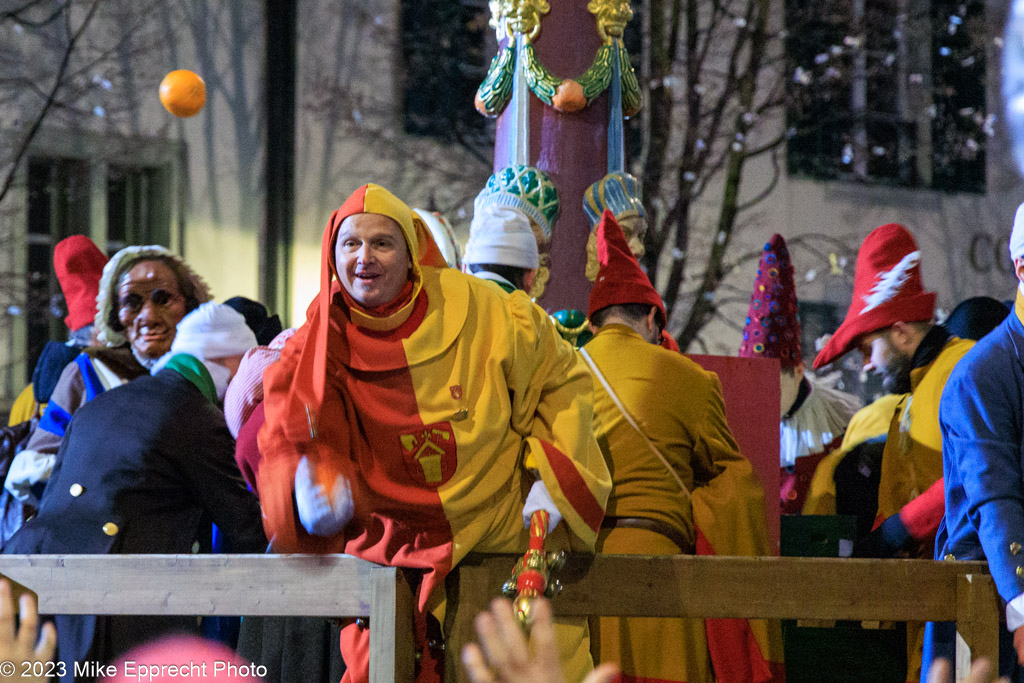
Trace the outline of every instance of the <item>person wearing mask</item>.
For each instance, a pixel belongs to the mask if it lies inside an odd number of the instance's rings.
[[[17,532],[3,551],[8,554],[190,554],[203,529],[202,519],[212,519],[237,552],[261,552],[266,546],[257,499],[246,489],[233,458],[233,446],[219,403],[244,353],[255,345],[255,337],[240,314],[223,305],[205,303],[181,320],[172,350],[159,362],[154,375],[146,375],[97,396],[77,411],[61,444],[60,456],[37,515]],[[108,662],[130,648],[167,632],[196,630],[195,617],[167,617],[57,615],[58,658],[67,666],[62,681],[74,681],[74,662],[89,661]]]
[[[827,455],[840,446],[851,417],[861,406],[859,399],[807,374],[802,352],[801,335],[793,267],[785,241],[781,235],[774,234],[764,247],[758,267],[738,356],[745,358],[773,358],[778,360],[780,368],[780,509],[783,514],[799,514],[805,502],[815,468]]]
[[[65,367],[36,429],[23,450],[13,460],[4,485],[17,500],[35,507],[47,480],[57,461],[60,444],[72,416],[84,404],[103,392],[147,373],[154,363],[171,348],[178,322],[190,311],[212,298],[207,285],[182,259],[162,246],[128,246],[115,254],[104,267],[96,303],[94,330],[99,346],[87,348]]]

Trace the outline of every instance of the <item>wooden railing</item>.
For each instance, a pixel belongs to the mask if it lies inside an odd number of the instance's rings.
[[[908,621],[955,621],[957,625],[957,681],[965,680],[971,660],[983,656],[998,661],[999,599],[985,563],[850,559],[608,556],[572,556],[559,576],[564,591],[552,603],[556,614],[567,616],[619,616]],[[375,683],[412,681],[413,653],[410,588],[401,571],[377,566],[349,556],[251,555],[0,556],[0,573],[38,593],[41,614],[103,614],[369,617],[371,624],[370,680]],[[447,680],[467,680],[458,662],[461,645],[472,637],[472,617],[488,605],[510,573],[514,556],[468,556],[449,579]]]
[[[366,617],[375,625],[371,630],[370,683],[412,682],[413,678],[412,597],[402,571],[341,555],[0,555],[0,574],[37,593],[40,614],[280,616]]]

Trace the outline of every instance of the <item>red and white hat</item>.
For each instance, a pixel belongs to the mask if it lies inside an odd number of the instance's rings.
[[[862,244],[857,257],[852,301],[844,320],[814,361],[814,369],[819,368],[837,359],[852,349],[863,335],[892,326],[895,322],[918,322],[933,319],[936,294],[924,291],[920,270],[920,251],[911,233],[902,225],[891,223],[879,227],[872,231]]]
[[[624,304],[645,304],[654,306],[658,309],[661,326],[665,325],[667,318],[663,301],[640,266],[630,249],[621,228],[610,210],[606,209],[603,213],[596,232],[596,239],[599,268],[598,274],[589,296],[588,318],[597,311],[608,306]]]

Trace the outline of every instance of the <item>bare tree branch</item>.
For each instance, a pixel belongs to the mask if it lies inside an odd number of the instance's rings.
[[[22,139],[12,160],[12,164],[0,190],[0,204],[12,185],[18,168],[32,141],[50,110],[55,106],[57,93],[64,81],[64,77],[71,59],[75,46],[84,33],[103,0],[93,0],[79,28],[72,32],[71,28],[70,9],[68,5],[64,5],[66,31],[69,38],[59,67],[55,78],[43,107]]]

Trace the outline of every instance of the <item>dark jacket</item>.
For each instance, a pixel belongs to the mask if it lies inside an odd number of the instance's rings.
[[[61,446],[58,464],[49,481],[37,516],[26,523],[5,548],[5,553],[103,554],[154,553],[190,553],[202,527],[200,520],[206,514],[228,538],[234,552],[262,552],[266,545],[258,502],[246,488],[234,459],[234,445],[220,408],[204,397],[195,385],[173,369],[165,369],[154,376],[145,376],[97,396],[75,413]],[[196,620],[190,617],[118,617],[58,616],[58,658],[66,663],[69,682],[75,661],[109,661],[131,647],[170,630],[195,630]]]

